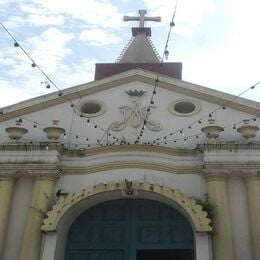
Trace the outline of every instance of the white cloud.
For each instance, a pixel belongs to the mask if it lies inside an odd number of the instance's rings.
[[[46,15],[30,14],[27,18],[27,22],[34,25],[34,26],[38,26],[55,25],[59,25],[63,24],[65,19],[64,16],[60,15],[54,16]]]
[[[45,69],[50,73],[54,73],[57,69],[57,67],[60,63],[64,62],[64,60],[68,55],[72,53],[72,50],[66,46],[75,36],[71,33],[65,33],[54,27],[50,27],[50,28],[46,30],[39,36],[32,37],[27,39],[24,44],[27,50],[30,50],[31,55],[36,62],[38,61],[40,66],[41,66]]]
[[[205,15],[215,11],[215,5],[213,0],[196,0],[198,1],[190,0],[182,0],[178,2],[175,19],[176,27],[175,32],[183,36],[191,37],[194,29],[203,21]],[[153,24],[153,26],[163,26],[168,25],[172,18],[173,12],[175,7],[176,1],[168,0],[161,1],[155,0],[144,0],[144,1],[148,7],[149,11],[149,16],[162,16],[162,24]]]
[[[87,23],[94,25],[99,25],[100,27],[111,28],[119,28],[122,24],[122,15],[117,7],[108,1],[92,0],[77,0],[69,1],[55,0],[57,1],[49,0],[35,0],[35,3],[37,3],[43,11],[52,14],[64,14],[69,16],[73,19],[79,19]]]
[[[85,58],[81,60],[78,63],[73,66],[73,71],[70,73],[66,75],[58,75],[61,76],[66,76],[66,83],[67,87],[82,84],[94,80],[94,76],[95,64],[99,62],[97,59],[91,59]]]
[[[17,16],[16,15],[12,16],[8,17],[8,18],[4,23],[5,26],[10,30],[14,28],[17,28],[25,25],[26,23],[25,19],[21,16]]]
[[[9,82],[5,80],[1,80],[0,78],[1,94],[2,97],[4,94],[4,98],[1,98],[0,101],[0,107],[2,107],[19,102],[26,99],[30,98],[32,94],[29,92],[25,91],[25,89],[19,86],[20,87],[14,87],[14,84],[11,84],[14,82]]]
[[[45,76],[36,68],[31,68],[31,62],[20,49],[9,46],[0,56],[0,61],[2,65],[8,66],[8,69],[4,70],[0,78],[1,82],[1,90],[6,88],[5,97],[1,106],[11,103],[17,102],[24,99],[38,95],[44,94],[48,92],[41,83],[41,82],[45,80]],[[75,37],[72,33],[65,33],[53,27],[51,27],[38,36],[28,38],[24,41],[20,42],[25,49],[40,67],[56,82],[64,81],[67,75],[71,73],[71,69],[68,67],[66,59],[72,52],[66,45]],[[9,94],[10,90],[17,95],[20,97],[12,97],[13,94]],[[56,75],[62,75],[62,78],[56,78]],[[20,93],[17,89],[21,89],[23,94]],[[53,88],[49,91],[54,91],[57,89]]]
[[[213,49],[191,55],[184,62],[184,69],[185,77],[194,82],[207,86],[219,89],[223,91],[238,94],[249,87],[256,82],[260,80],[259,66],[260,60],[260,51],[258,51],[260,44],[260,34],[259,36],[260,21],[257,17],[258,10],[260,9],[260,1],[251,0],[246,4],[242,1],[233,1],[233,3],[236,7],[229,12],[231,24],[229,24],[229,34],[225,41],[220,45]],[[250,93],[254,93],[255,95],[250,94],[250,98],[260,101],[260,93],[256,89]],[[218,38],[218,35],[216,35],[216,42]]]
[[[86,30],[81,32],[79,39],[88,43],[89,44],[97,46],[101,46],[113,44],[117,44],[120,42],[120,38],[113,34],[100,29],[94,29],[90,30]]]

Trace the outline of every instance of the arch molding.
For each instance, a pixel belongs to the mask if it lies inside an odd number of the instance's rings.
[[[207,213],[203,211],[202,206],[196,204],[194,199],[186,196],[182,193],[167,186],[145,182],[133,181],[131,188],[138,192],[148,192],[156,194],[171,200],[181,208],[185,213],[191,221],[195,232],[210,232],[212,229],[210,225],[211,220],[207,217]],[[126,188],[125,182],[115,183],[117,182],[110,182],[106,184],[104,183],[99,183],[98,185],[92,186],[87,187],[76,193],[71,193],[64,197],[60,198],[56,204],[54,205],[52,210],[48,212],[42,227],[42,231],[47,232],[52,232],[56,231],[60,221],[65,214],[74,206],[78,203],[89,198],[98,194],[115,191],[123,192]]]

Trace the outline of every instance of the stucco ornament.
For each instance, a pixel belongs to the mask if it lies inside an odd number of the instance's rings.
[[[186,196],[178,190],[174,190],[168,186],[163,186],[158,184],[154,184],[146,182],[141,182],[134,180],[130,182],[131,186],[131,190],[136,190],[139,192],[146,192],[153,193],[170,200],[180,207],[186,214],[186,215],[190,220],[194,228],[195,232],[208,232],[212,231],[210,224],[211,220],[207,217],[207,213],[203,211],[202,206],[196,204],[195,200]],[[56,230],[58,225],[60,221],[66,214],[70,210],[78,203],[93,196],[107,192],[120,192],[126,188],[126,183],[127,182],[123,181],[118,183],[113,182],[105,183],[100,183],[94,186],[90,186],[83,189],[76,193],[69,193],[66,197],[61,197],[51,211],[48,212],[43,224],[41,228],[44,232],[52,232]]]
[[[111,130],[114,131],[120,131],[124,130],[127,126],[127,125],[129,121],[130,126],[134,128],[137,128],[143,125],[144,121],[146,121],[146,127],[151,130],[154,131],[159,131],[162,129],[162,125],[149,119],[149,115],[151,114],[150,110],[156,108],[156,106],[151,105],[149,111],[147,111],[147,107],[142,107],[139,100],[132,100],[132,104],[128,106],[126,105],[120,106],[119,109],[123,116],[123,120],[121,121],[116,121],[112,123]]]

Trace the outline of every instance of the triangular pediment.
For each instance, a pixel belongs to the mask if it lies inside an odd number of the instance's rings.
[[[14,126],[16,121],[20,116],[23,120],[22,127],[26,128],[28,132],[24,141],[33,141],[43,142],[48,140],[43,129],[52,125],[54,119],[59,121],[58,125],[67,133],[66,139],[60,141],[66,145],[85,148],[87,144],[92,146],[117,144],[121,143],[134,144],[139,136],[138,142],[146,144],[166,145],[170,144],[176,146],[194,148],[198,144],[207,140],[201,129],[208,125],[208,119],[215,119],[215,124],[223,128],[223,141],[241,139],[241,135],[236,130],[244,119],[256,117],[260,114],[259,103],[240,98],[236,98],[232,95],[163,75],[141,69],[134,69],[116,75],[70,88],[62,91],[63,95],[59,96],[57,92],[22,102],[2,109],[3,113],[0,118],[2,132],[1,143],[9,141],[5,128]],[[147,123],[146,128],[142,131],[144,119]],[[85,114],[86,107],[93,114]],[[159,80],[155,89],[155,83],[157,78]],[[150,103],[152,96],[154,104]],[[190,113],[185,110],[193,109]],[[192,140],[186,144],[187,139]],[[149,113],[146,112],[149,106]],[[184,110],[179,113],[179,109]]]
[[[133,69],[98,81],[94,81],[69,88],[62,90],[63,95],[59,97],[59,92],[57,92],[23,101],[13,105],[2,108],[1,111],[3,114],[0,118],[0,122],[16,117],[52,106],[60,104],[79,97],[90,95],[117,87],[117,86],[131,82],[137,81],[150,84],[152,89],[157,77],[157,73],[152,72],[141,69]],[[226,104],[227,107],[250,113],[257,116],[260,115],[260,103],[239,97],[234,99],[235,96],[219,91],[202,86],[187,82],[163,75],[159,75],[159,80],[158,87],[166,89],[193,97],[199,98],[206,101],[221,105]]]

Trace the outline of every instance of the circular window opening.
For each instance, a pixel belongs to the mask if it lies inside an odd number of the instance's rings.
[[[106,106],[102,101],[98,100],[86,100],[79,104],[79,108],[75,110],[78,115],[85,117],[96,117],[102,115],[106,110]]]
[[[195,114],[199,112],[201,107],[199,103],[197,101],[185,99],[181,99],[183,100],[177,100],[170,103],[168,107],[169,112],[175,115],[180,116],[190,116]]]
[[[187,114],[192,113],[195,109],[196,108],[195,104],[191,103],[192,102],[183,101],[182,102],[176,103],[174,106],[174,110],[179,113],[183,114]]]
[[[92,115],[100,112],[101,110],[101,105],[97,103],[91,102],[90,102],[83,104],[81,107],[81,111],[86,114],[90,114]]]

